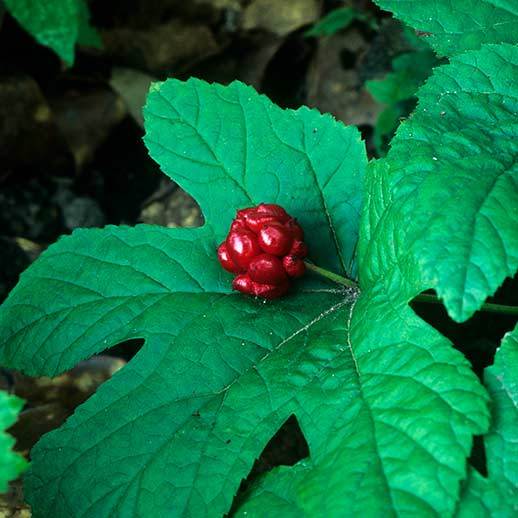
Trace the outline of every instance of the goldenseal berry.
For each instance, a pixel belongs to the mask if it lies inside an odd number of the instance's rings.
[[[302,229],[295,219],[290,216],[283,208],[277,205],[260,203],[257,207],[246,208],[238,211],[226,239],[218,248],[218,259],[224,269],[237,275],[232,283],[233,289],[254,296],[271,299],[280,297],[288,291],[291,278],[301,277],[305,271],[303,259],[308,253]]]

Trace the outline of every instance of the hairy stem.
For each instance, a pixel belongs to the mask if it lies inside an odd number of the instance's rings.
[[[315,265],[306,261],[305,263],[307,270],[349,288],[359,288],[358,284],[354,281],[345,277]],[[509,306],[500,304],[488,303],[484,303],[479,309],[478,311],[490,312],[503,314],[518,315],[518,306]],[[419,294],[413,301],[428,303],[441,304],[442,302],[436,295],[428,294]]]

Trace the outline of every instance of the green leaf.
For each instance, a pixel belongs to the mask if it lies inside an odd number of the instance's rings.
[[[334,294],[314,294],[303,298],[311,309],[303,307],[301,297],[296,297],[274,305],[268,305],[238,296],[206,293],[202,295],[170,295],[133,323],[146,339],[146,346],[135,360],[75,414],[59,432],[46,436],[33,451],[34,468],[25,481],[32,504],[42,516],[68,516],[71,511],[99,516],[126,515],[133,509],[144,516],[177,516],[185,513],[198,516],[221,515],[228,509],[241,480],[249,471],[253,462],[269,439],[290,414],[290,387],[282,380],[283,392],[275,402],[273,391],[261,378],[263,367],[280,356],[285,361],[284,350],[290,347],[291,337],[300,333],[304,336],[312,321],[318,320],[323,309],[342,302]],[[294,381],[310,383],[299,374]],[[244,319],[255,324],[253,328],[242,324]],[[71,439],[76,446],[63,448]],[[69,500],[74,502],[73,507],[66,507]],[[85,485],[92,489],[85,494]]]
[[[212,227],[217,237],[222,240],[237,209],[265,202],[279,203],[300,220],[310,245],[312,261],[335,271],[354,275],[356,268],[354,262],[363,189],[363,176],[366,163],[364,148],[357,130],[343,125],[331,117],[303,107],[296,111],[281,109],[249,87],[236,81],[227,87],[191,79],[185,83],[172,79],[152,86],[145,109],[146,129],[145,141],[151,155],[160,165],[162,170],[196,198],[202,209],[208,225]]]
[[[343,295],[327,289],[296,295],[271,305],[229,291],[229,277],[214,260],[216,243],[210,229],[191,230],[141,226],[134,229],[111,227],[101,230],[79,230],[47,250],[23,275],[21,282],[8,299],[0,316],[3,343],[1,363],[18,366],[29,372],[52,375],[113,344],[132,338],[144,338],[146,344],[132,362],[97,391],[61,429],[44,437],[32,451],[33,466],[26,479],[26,494],[37,516],[67,516],[84,513],[102,516],[123,515],[135,506],[148,516],[182,514],[174,509],[199,510],[210,504],[224,512],[230,505],[232,496],[264,445],[284,421],[280,408],[266,418],[262,430],[254,420],[236,420],[226,405],[253,387],[247,380],[270,357],[282,352],[296,335],[305,336],[306,330],[329,312],[344,305]],[[242,400],[253,411],[261,412],[261,406]],[[164,483],[173,484],[167,492],[161,487]],[[178,466],[164,478],[169,466]],[[247,426],[251,439],[245,444]],[[226,429],[234,423],[236,430]],[[216,428],[215,419],[222,420]]]
[[[405,279],[404,285],[395,284],[410,299],[421,291],[434,287],[443,300],[451,317],[458,321],[464,321],[477,310],[488,296],[494,293],[505,277],[514,275],[518,266],[518,170],[516,159],[518,150],[518,87],[515,79],[518,72],[518,48],[508,45],[489,45],[478,51],[471,51],[452,59],[451,64],[439,67],[418,94],[419,105],[412,117],[400,126],[387,157],[372,164],[369,178],[373,191],[367,201],[370,208],[365,222],[360,277],[365,285],[386,277],[389,270]]]
[[[84,46],[98,49],[102,49],[102,40],[100,35],[96,29],[90,25],[90,12],[86,0],[77,0],[78,4],[78,17],[79,21],[77,43]]]
[[[415,95],[420,85],[429,77],[433,68],[440,62],[424,39],[418,37],[413,29],[403,24],[402,29],[404,37],[413,50],[396,56],[392,61],[392,70],[382,79],[366,81],[365,85],[368,92],[379,102],[388,105],[379,115],[375,125],[373,138],[378,156],[385,156],[388,150],[388,145],[402,119],[407,118],[415,107],[417,100]]]
[[[214,259],[217,244],[209,230],[170,230],[160,227],[140,225],[134,228],[109,226],[104,229],[76,230],[71,237],[64,237],[46,251],[21,277],[21,281],[2,307],[0,326],[2,333],[0,355],[0,364],[23,363],[23,370],[29,374],[54,376],[70,368],[82,360],[116,343],[132,338],[139,338],[142,331],[133,325],[134,320],[175,292],[188,294],[208,291],[215,294],[229,293],[229,278]]]
[[[496,354],[494,364],[485,370],[484,380],[492,400],[492,421],[490,431],[484,438],[487,461],[488,477],[484,477],[471,467],[469,479],[464,490],[457,515],[462,518],[477,516],[495,516],[510,517],[518,515],[518,352],[518,326],[513,332],[506,335]]]
[[[149,338],[137,365],[127,367],[77,412],[58,433],[47,435],[33,451],[34,468],[25,482],[33,505],[42,516],[68,516],[72,513],[99,516],[129,515],[156,516],[221,516],[229,509],[240,482],[249,472],[254,461],[271,437],[294,411],[311,424],[311,408],[321,403],[314,395],[341,392],[337,381],[327,389],[319,384],[320,373],[342,346],[340,341],[326,342],[327,319],[340,319],[344,327],[344,300],[331,294],[313,294],[306,300],[313,309],[304,310],[300,297],[267,306],[238,295],[192,297],[200,307],[188,304],[192,314],[207,314],[202,323],[183,320],[183,327],[176,336]],[[244,317],[255,323],[253,329],[240,324]],[[178,304],[168,303],[167,310],[178,313]],[[77,447],[63,448],[71,439]],[[327,312],[318,314],[327,305]]]
[[[303,34],[307,37],[312,37],[325,36],[334,34],[340,30],[347,28],[354,20],[367,20],[367,16],[358,10],[351,7],[344,7],[333,10],[316,23],[308,30]]]
[[[0,310],[0,363],[28,372],[53,375],[102,350],[127,339],[144,339],[143,347],[127,366],[111,378],[57,430],[46,435],[32,451],[33,465],[26,479],[26,494],[36,516],[219,516],[229,511],[235,493],[263,448],[286,419],[294,413],[310,445],[310,458],[294,467],[283,483],[295,488],[296,506],[313,516],[322,508],[335,515],[350,507],[366,513],[452,514],[473,436],[487,431],[486,393],[459,352],[442,336],[414,315],[408,306],[407,292],[389,284],[391,271],[382,282],[371,282],[362,269],[363,294],[355,304],[355,295],[304,280],[290,296],[267,304],[229,291],[230,277],[215,261],[215,248],[226,232],[236,208],[264,201],[279,202],[304,223],[312,259],[342,269],[354,258],[365,155],[357,132],[311,110],[283,111],[239,82],[226,88],[193,80],[183,83],[172,80],[152,88],[146,110],[146,140],[153,158],[201,203],[207,223],[202,229],[170,229],[146,226],[80,230],[47,249],[27,271]]]
[[[392,62],[393,71],[389,73],[381,80],[372,80],[366,82],[366,87],[369,92],[377,101],[387,104],[394,104],[414,96],[420,86],[429,76],[433,67],[439,62],[432,51],[429,50],[410,52],[397,56]]]
[[[5,391],[0,391],[0,493],[6,492],[8,486],[8,482],[18,477],[20,473],[26,469],[27,463],[23,457],[12,450],[16,440],[3,431],[15,423],[18,413],[23,408],[24,401],[16,396],[9,396]]]
[[[411,504],[416,509],[451,509],[470,445],[470,434],[482,432],[485,421],[484,393],[464,361],[439,334],[418,320],[408,307],[385,302],[381,294],[367,295],[359,304],[351,329],[352,346],[347,339],[350,305],[340,292],[303,293],[269,305],[229,293],[227,277],[210,258],[216,244],[209,230],[172,230],[143,226],[134,228],[77,231],[46,251],[23,278],[7,305],[14,313],[4,321],[10,322],[6,363],[24,367],[52,374],[113,343],[130,338],[144,338],[147,342],[134,360],[108,382],[57,431],[45,436],[32,451],[33,467],[26,480],[26,492],[37,516],[66,516],[85,513],[97,516],[125,515],[135,511],[143,515],[217,515],[227,511],[237,487],[266,443],[288,416],[295,413],[308,440],[320,478],[328,478],[337,467],[330,461],[357,453],[357,462],[340,460],[330,496],[343,506],[366,469],[373,485],[380,484],[379,500],[359,496],[359,510],[400,510]],[[411,498],[402,492],[410,483],[415,494]],[[341,476],[351,477],[351,486],[338,483]],[[403,466],[412,472],[411,482]],[[49,308],[49,292],[54,298]]]
[[[475,378],[466,360],[452,348],[447,340],[417,317],[405,303],[389,301],[382,285],[363,293],[354,308],[346,349],[321,376],[320,386],[334,381],[340,383],[340,401],[335,402],[328,393],[322,400],[327,403],[312,411],[313,426],[302,427],[312,456],[291,468],[281,467],[264,476],[250,493],[239,511],[244,516],[264,516],[264,509],[272,507],[272,516],[380,516],[385,515],[446,516],[454,511],[460,482],[465,476],[465,458],[470,452],[471,434],[480,432],[488,426],[485,392]]]
[[[78,0],[4,0],[5,5],[14,18],[40,43],[53,49],[66,63],[71,64],[74,60],[74,47],[78,38],[79,28],[79,9]]]
[[[27,495],[38,515],[70,515],[70,500],[75,510],[103,514],[135,505],[149,515],[171,507],[171,497],[179,509],[191,510],[211,503],[226,511],[242,477],[246,475],[260,451],[282,423],[280,410],[269,418],[262,433],[252,421],[253,444],[242,451],[209,461],[203,447],[220,449],[220,430],[211,426],[228,389],[237,398],[244,378],[273,352],[345,301],[342,293],[330,289],[311,290],[310,283],[300,283],[301,292],[272,305],[230,293],[230,277],[218,264],[214,253],[238,206],[253,200],[278,201],[283,195],[273,194],[263,176],[292,175],[293,190],[281,203],[302,221],[320,217],[321,226],[307,231],[308,245],[315,250],[323,243],[331,249],[330,262],[336,262],[336,242],[327,220],[338,221],[345,217],[354,237],[347,236],[350,263],[355,245],[365,154],[357,132],[309,110],[283,112],[249,88],[235,84],[230,90],[193,81],[184,84],[172,81],[174,92],[188,99],[194,85],[204,90],[200,96],[211,94],[210,103],[199,108],[209,116],[220,115],[226,121],[236,117],[234,95],[245,95],[246,106],[237,112],[240,124],[248,114],[259,124],[261,111],[265,110],[267,129],[256,126],[261,142],[250,136],[244,162],[240,164],[244,143],[221,130],[212,148],[212,127],[195,134],[189,120],[170,120],[171,106],[159,113],[161,102],[178,103],[175,94],[166,99],[156,86],[148,104],[148,135],[168,144],[167,152],[153,142],[150,148],[160,151],[166,165],[176,165],[171,157],[189,150],[193,161],[183,158],[179,171],[206,206],[207,225],[203,229],[189,230],[141,226],[78,231],[49,248],[22,276],[20,282],[0,311],[1,362],[34,373],[53,375],[112,345],[131,338],[145,338],[145,345],[132,362],[83,405],[62,429],[45,437],[33,451],[34,467],[27,478]],[[215,168],[225,192],[215,192],[213,184],[203,183],[205,175],[214,181],[214,171],[202,161],[206,153],[220,153],[231,160],[224,165],[232,174],[245,165],[260,178],[247,177],[247,190]],[[183,467],[191,462],[182,479],[171,475],[173,494],[163,491],[165,450]],[[349,189],[350,205],[334,207],[337,187]],[[345,153],[338,160],[320,155],[329,151],[331,143],[339,144]],[[153,488],[154,498],[139,489],[143,480]],[[80,437],[81,446],[63,447],[72,437]],[[114,463],[114,455],[130,452],[130,456]],[[233,455],[241,456],[236,466],[226,464]],[[246,429],[246,424],[231,416],[230,421]],[[329,207],[327,215],[314,214],[324,206]],[[197,499],[198,491],[208,492],[205,500]],[[120,441],[128,441],[128,448],[119,449]],[[308,146],[308,157],[297,147]],[[187,103],[179,103],[183,109],[193,107]],[[239,432],[231,440],[239,444]],[[315,169],[307,163],[314,158]],[[98,488],[85,493],[85,487]]]
[[[516,44],[518,40],[516,28],[518,21],[518,5],[515,0],[445,0],[374,0],[381,8],[392,11],[394,16],[422,32],[431,46],[441,54],[451,56],[467,50],[479,49],[483,44],[496,43],[505,43]]]
[[[409,115],[415,106],[415,95],[419,87],[429,76],[434,68],[439,62],[435,55],[424,42],[415,42],[416,38],[412,31],[405,28],[405,33],[408,40],[418,46],[418,50],[402,54],[393,59],[392,64],[393,71],[387,74],[383,79],[367,81],[365,85],[370,94],[378,101],[388,105],[378,117],[374,131],[374,142],[379,156],[385,156],[388,149],[388,143],[393,136],[401,120]]]

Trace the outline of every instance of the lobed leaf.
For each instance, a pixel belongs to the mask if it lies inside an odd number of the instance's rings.
[[[204,449],[221,449],[220,427],[214,425],[216,417],[230,413],[223,403],[246,392],[246,383],[262,360],[331,311],[344,303],[343,294],[334,290],[303,288],[299,294],[275,304],[264,304],[230,292],[230,276],[219,267],[214,252],[236,209],[233,199],[243,191],[227,189],[228,200],[215,196],[215,204],[230,214],[225,222],[217,211],[203,229],[189,230],[140,226],[77,231],[48,249],[22,276],[20,282],[0,310],[0,362],[29,372],[54,375],[90,355],[130,338],[144,338],[145,346],[123,371],[103,386],[61,429],[46,436],[33,451],[34,466],[26,480],[27,494],[36,515],[66,516],[82,512],[107,515],[128,513],[134,506],[144,513],[208,512],[209,505],[227,511],[241,478],[249,472],[255,458],[283,421],[280,406],[266,415],[262,433],[251,420],[247,448],[239,450],[239,429],[229,435],[237,446],[222,446],[229,454],[207,458]],[[285,206],[304,220],[311,216],[305,211],[318,206],[335,196],[336,183],[342,176],[351,188],[351,199],[359,201],[365,156],[355,129],[338,133],[351,147],[348,157],[353,165],[350,178],[340,169],[328,172],[332,159],[315,164],[317,173],[304,164],[299,173],[310,177],[293,181],[298,193],[304,185],[307,207],[292,197]],[[308,111],[299,119],[291,111],[283,122],[280,109],[271,116],[296,140],[320,143],[313,133],[322,130],[322,144],[332,138],[325,126],[339,127],[332,119]],[[249,163],[282,168],[284,157],[266,158],[264,143],[250,146]],[[206,172],[196,161],[207,149],[191,150],[194,161],[182,170],[196,185]],[[350,216],[349,227],[357,221],[359,208],[353,205],[337,208],[334,218]],[[247,191],[250,197],[272,201],[270,192],[261,181]],[[316,247],[325,233],[334,244],[331,230],[325,226],[307,235],[310,246]],[[221,427],[231,422],[245,430],[247,425],[233,416],[221,420]],[[185,142],[172,134],[167,141],[183,150]],[[213,186],[205,183],[203,191],[206,201],[214,194]],[[253,95],[260,108],[268,104],[263,98]],[[242,85],[234,85],[238,92],[254,93]],[[314,178],[323,178],[326,184],[321,191]],[[305,118],[314,123],[309,130],[302,122]],[[169,462],[177,468],[166,470],[163,462]],[[297,153],[288,150],[288,162]],[[302,150],[296,160],[305,163]],[[250,411],[264,412],[259,404]],[[192,83],[185,86],[185,92],[192,91]],[[350,260],[355,245],[351,239]],[[176,123],[181,129],[188,123]]]
[[[419,105],[412,117],[399,128],[386,158],[373,163],[369,174],[370,192],[361,250],[361,279],[365,286],[378,282],[382,278],[396,290],[409,290],[403,296],[409,300],[421,291],[433,287],[444,301],[450,315],[457,321],[467,320],[507,277],[514,275],[518,267],[518,137],[518,87],[514,79],[518,73],[518,48],[508,45],[490,45],[454,58],[450,64],[439,67],[418,94]],[[404,286],[398,281],[399,276],[405,278]]]
[[[274,516],[369,516],[396,515],[445,516],[452,514],[458,497],[459,483],[465,476],[465,460],[470,451],[471,436],[486,430],[488,423],[485,393],[473,374],[467,361],[440,334],[417,317],[405,303],[393,303],[386,296],[382,287],[376,287],[362,294],[354,307],[345,349],[335,367],[322,372],[321,384],[339,379],[342,392],[349,395],[341,405],[337,402],[334,414],[328,416],[327,408],[319,409],[311,417],[318,427],[302,427],[310,448],[310,457],[291,468],[281,467],[264,476],[250,493],[239,514],[245,516],[263,516],[266,506],[272,506]]]
[[[96,393],[59,430],[46,435],[32,451],[33,465],[26,478],[26,493],[36,516],[64,516],[90,514],[97,516],[124,515],[137,508],[142,515],[178,515],[187,512],[209,514],[209,506],[226,511],[241,480],[247,474],[255,458],[285,418],[279,407],[262,409],[260,402],[268,403],[267,392],[249,395],[259,363],[267,364],[269,355],[286,354],[287,344],[332,310],[345,304],[341,295],[327,290],[296,295],[273,305],[228,292],[228,277],[214,259],[215,241],[210,230],[167,229],[142,225],[136,228],[111,227],[101,230],[80,230],[49,248],[28,271],[1,310],[2,364],[52,375],[109,346],[130,338],[144,338],[145,344],[135,358]],[[265,413],[262,432],[253,413],[247,423],[244,411]],[[236,419],[229,405],[245,404],[242,419]]]
[[[507,43],[514,44],[518,42],[516,27],[518,23],[518,4],[513,0],[421,0],[417,1],[409,0],[374,0],[381,8],[392,11],[395,16],[423,33],[430,45],[442,55],[449,56],[461,53],[466,50],[472,50],[479,49],[483,44],[498,43]]]
[[[159,306],[162,300],[169,300],[173,293],[185,296],[198,293],[229,294],[228,277],[214,259],[216,241],[208,229],[185,230],[179,229],[174,231],[161,227],[141,225],[134,228],[109,226],[103,229],[77,229],[72,236],[62,238],[42,254],[40,259],[22,274],[20,282],[0,310],[0,365],[14,364],[29,374],[54,376],[75,365],[80,361],[117,343],[134,338],[144,338],[148,330],[146,316],[148,311]]]

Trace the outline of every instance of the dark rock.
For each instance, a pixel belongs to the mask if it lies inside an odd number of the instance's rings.
[[[65,226],[70,230],[82,227],[102,227],[105,223],[105,217],[99,205],[94,199],[87,197],[78,197],[63,206],[63,215]]]
[[[21,75],[0,77],[0,149],[0,162],[2,166],[0,173],[0,181],[15,173],[29,173],[34,176],[51,171],[60,174],[69,174],[73,169],[72,161],[65,142],[57,127],[51,110],[37,84],[32,78]]]

